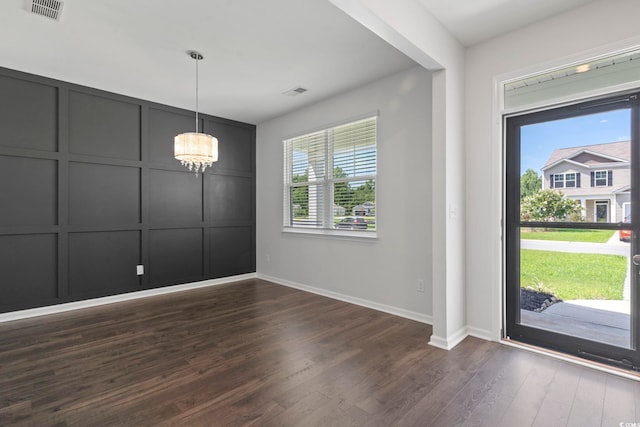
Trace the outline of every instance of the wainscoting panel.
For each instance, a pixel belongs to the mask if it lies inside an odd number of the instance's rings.
[[[28,79],[21,79],[0,75],[0,129],[2,129],[2,136],[0,140],[0,146],[51,152],[57,151],[57,140],[58,134],[57,117],[58,99],[56,87],[35,82]]]
[[[209,237],[211,250],[210,263],[211,276],[215,278],[237,275],[252,272],[254,263],[255,251],[252,251],[254,235],[251,227],[221,227],[209,229]]]
[[[1,274],[0,301],[5,311],[22,308],[28,308],[55,303],[58,299],[57,267],[58,263],[57,246],[57,236],[53,234],[25,234],[21,235],[6,235],[0,236],[0,268]]]
[[[52,160],[0,155],[0,227],[31,226],[56,225],[58,212],[57,197],[58,188],[57,177],[57,161]]]
[[[181,171],[149,170],[149,216],[151,225],[165,224],[172,225],[183,223],[200,225],[203,220],[202,178],[185,169]]]
[[[108,165],[70,162],[69,167],[69,224],[74,225],[97,225],[136,224],[140,222],[140,169],[136,168]]]
[[[252,218],[252,179],[247,177],[221,176],[209,176],[209,199],[211,218],[214,221],[222,221],[236,223],[251,222]]]
[[[219,144],[219,150],[220,158],[214,167],[221,169],[237,172],[252,173],[254,169],[252,161],[253,144],[252,129],[244,127],[232,126],[228,126],[209,120],[205,122],[205,132],[214,135],[221,141],[232,140],[237,142],[233,144]]]
[[[140,231],[130,231],[74,233],[69,234],[69,292],[71,299],[91,298],[111,295],[115,293],[140,290],[140,279],[136,272],[136,265],[140,264],[141,240]]]
[[[149,138],[152,143],[149,145],[149,161],[173,167],[180,164],[174,159],[173,142],[175,136],[181,133],[195,131],[195,117],[192,113],[187,114],[154,108],[148,108]],[[200,119],[200,128],[203,121]]]
[[[158,286],[195,281],[204,276],[203,261],[203,233],[201,228],[187,229],[150,230],[150,280],[152,286]]]
[[[141,131],[140,114],[140,105],[116,100],[100,95],[93,95],[70,90],[69,97],[69,153],[130,160],[140,160],[140,135]]]

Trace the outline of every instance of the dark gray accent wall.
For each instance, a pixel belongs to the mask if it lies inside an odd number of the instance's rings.
[[[31,308],[164,286],[255,272],[255,126],[201,114],[201,130],[218,137],[220,161],[196,177],[173,158],[173,139],[177,133],[194,131],[194,113],[171,107],[6,69],[0,67],[0,312]],[[144,265],[145,274],[139,277],[135,271],[138,264]]]

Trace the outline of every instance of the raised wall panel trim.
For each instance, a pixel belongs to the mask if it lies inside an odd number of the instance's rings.
[[[315,287],[294,282],[287,280],[263,274],[257,273],[258,278],[289,287],[313,293],[319,295],[368,308],[394,315],[419,322],[431,325],[433,320],[432,316],[425,314],[388,305],[382,304],[376,302]]]
[[[201,288],[226,284],[257,278],[256,273],[251,273],[235,276],[208,280],[139,291],[135,292],[104,297],[49,306],[3,313],[0,314],[0,323],[29,318],[65,312],[92,307],[133,300]]]
[[[224,272],[230,276],[255,272],[255,125],[201,114],[201,122],[225,137],[219,140],[224,145],[226,166],[215,171],[211,168],[197,178],[173,158],[173,137],[186,130],[192,131],[194,112],[0,67],[0,91],[9,95],[0,101],[0,127],[7,128],[3,135],[15,137],[0,141],[0,163],[4,186],[0,192],[13,207],[0,214],[0,237],[16,235],[29,239],[40,234],[57,235],[57,273],[33,281],[20,280],[10,293],[21,297],[14,302],[0,297],[0,311],[48,307],[85,299],[221,278],[221,271],[212,272],[210,268],[211,252],[221,253],[220,243],[205,238],[211,227],[248,227],[251,239],[244,230],[234,244],[235,251],[243,254],[241,269],[233,258]],[[136,231],[140,256],[133,260],[130,244],[125,242],[105,250],[78,247],[78,234],[119,233]],[[251,182],[240,186],[244,194],[236,201],[231,184],[226,184],[224,198],[229,205],[241,210],[241,221],[235,215],[212,218],[210,198],[220,198],[213,190],[203,191],[219,178],[225,183]],[[41,300],[36,292],[45,279],[57,285],[57,297]],[[129,277],[129,264],[134,261],[145,266],[145,274],[135,278],[138,290]],[[85,264],[100,266],[96,283],[78,288],[94,270]],[[38,247],[26,247],[25,253],[37,253]],[[196,241],[194,250],[193,242],[185,243],[183,234]],[[93,253],[95,260],[82,261]],[[192,233],[190,229],[198,229],[198,236]],[[29,128],[29,120],[38,122]],[[130,254],[123,262],[122,253]]]

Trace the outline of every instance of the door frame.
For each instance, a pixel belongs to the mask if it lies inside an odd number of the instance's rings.
[[[611,215],[611,211],[610,206],[611,204],[609,200],[594,200],[594,219],[593,217],[594,222],[599,222],[598,219],[598,206],[605,206],[606,208],[606,219],[605,223],[610,221]]]
[[[640,114],[639,93],[636,91],[629,94],[609,96],[564,106],[553,106],[548,109],[503,116],[504,142],[503,148],[505,162],[503,174],[504,208],[504,224],[503,257],[504,273],[503,290],[505,311],[504,330],[505,338],[538,346],[628,369],[640,370],[640,324],[638,292],[631,292],[631,309],[630,348],[623,348],[569,335],[527,326],[520,323],[520,228],[524,226],[575,229],[607,229],[616,230],[631,228],[633,232],[630,247],[630,254],[639,254],[640,221],[625,224],[612,222],[604,223],[540,223],[521,221],[520,216],[520,128],[525,125],[604,112],[629,107],[631,116],[630,130],[631,150],[631,182],[640,183]],[[631,219],[640,218],[640,184],[631,193]],[[639,267],[632,264],[632,276],[637,282],[630,285],[637,287]]]
[[[631,202],[623,202],[622,205],[622,221],[624,221],[631,213]]]

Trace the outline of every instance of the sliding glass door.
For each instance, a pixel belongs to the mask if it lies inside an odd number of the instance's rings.
[[[638,200],[640,177],[639,112],[637,95],[627,95],[506,118],[505,173],[506,230],[505,241],[506,285],[506,334],[509,338],[628,368],[640,368],[637,286],[639,267],[632,262],[639,252],[637,240],[640,216]]]

